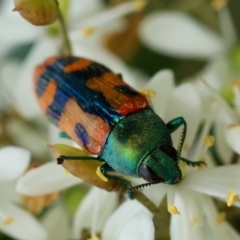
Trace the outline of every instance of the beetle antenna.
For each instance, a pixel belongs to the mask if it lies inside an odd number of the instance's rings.
[[[160,183],[158,182],[154,183],[146,183],[138,185],[132,188],[132,191],[138,190],[138,189],[150,186],[154,184]]]

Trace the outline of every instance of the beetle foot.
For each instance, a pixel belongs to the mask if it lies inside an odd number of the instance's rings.
[[[131,189],[130,188],[127,192],[130,199],[133,200],[134,198],[133,190]]]
[[[64,160],[61,156],[57,158],[57,164],[61,164],[65,161]]]

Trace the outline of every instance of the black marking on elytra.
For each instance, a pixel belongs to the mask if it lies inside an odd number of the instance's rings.
[[[78,138],[83,144],[85,146],[86,146],[89,140],[88,135],[84,127],[79,123],[78,122],[75,126],[75,132]]]
[[[123,85],[116,85],[118,86],[114,86],[114,90],[115,90],[127,96],[135,96],[139,94],[139,93],[127,86]]]
[[[36,86],[36,93],[38,98],[40,98],[44,93],[49,83],[49,79],[43,78],[45,77],[40,76],[37,81]]]
[[[79,61],[81,58],[76,57],[72,56],[67,56],[69,57],[64,57],[57,59],[58,60],[54,63],[57,63],[63,66],[63,68],[74,63],[75,62]]]
[[[53,121],[57,124],[60,119],[62,114],[64,111],[65,105],[68,100],[69,100],[69,96],[65,94],[65,93],[62,89],[58,88],[57,88],[52,104],[48,107],[47,112],[47,116]]]
[[[111,126],[114,126],[117,121],[122,117],[107,101],[105,97],[101,91],[97,91],[89,88],[86,83],[90,78],[96,78],[104,84],[105,80],[103,74],[107,72],[111,72],[109,69],[102,65],[97,63],[93,63],[87,67],[78,71],[71,72],[67,73],[64,72],[64,68],[61,62],[64,60],[60,59],[51,65],[47,67],[45,71],[42,75],[42,78],[48,81],[52,79],[56,81],[58,88],[62,90],[63,95],[67,96],[70,98],[74,98],[81,107],[83,111],[101,117],[105,122]],[[50,114],[54,118],[59,119],[58,114],[60,111],[54,108]]]

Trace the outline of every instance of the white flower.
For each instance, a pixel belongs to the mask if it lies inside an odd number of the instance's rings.
[[[213,239],[206,237],[205,233],[206,227],[210,233],[217,224],[215,219],[217,215],[216,210],[211,210],[214,214],[211,219],[209,215],[210,209],[213,209],[210,198],[204,197],[201,193],[207,194],[224,200],[231,189],[235,190],[237,194],[240,192],[239,184],[240,178],[239,174],[240,166],[235,166],[211,167],[212,163],[208,161],[209,167],[203,170],[188,169],[184,178],[180,183],[173,186],[163,185],[159,184],[142,190],[158,207],[164,196],[167,194],[168,208],[171,213],[176,215],[172,216],[171,221],[171,239]],[[165,76],[166,82],[162,79],[160,86],[156,79],[148,84],[154,89],[161,89],[162,86],[167,86],[164,94],[170,96],[167,101],[162,101],[162,107],[167,112],[161,114],[165,120],[167,115],[169,120],[180,115],[184,117],[191,130],[187,132],[187,136],[185,145],[183,149],[182,155],[192,160],[199,160],[203,158],[210,158],[206,154],[207,147],[205,143],[206,137],[209,133],[210,128],[219,110],[220,103],[209,100],[210,110],[207,112],[201,114],[201,101],[193,84],[191,88],[188,84],[184,84],[178,87],[171,94],[172,88],[169,87],[169,82],[170,75]],[[219,234],[220,238],[215,239],[226,239],[227,231],[223,225],[218,227],[221,229],[222,234]],[[200,133],[196,139],[196,133],[201,119],[205,119],[205,122]],[[173,134],[172,136],[176,147],[176,135]],[[208,224],[203,224],[206,217]],[[233,228],[228,231],[234,232]],[[234,204],[239,205],[239,201]],[[167,94],[167,89],[170,89]],[[177,138],[179,140],[179,133]]]
[[[198,21],[183,13],[175,11],[158,11],[149,14],[143,21],[139,29],[139,34],[142,41],[154,51],[163,53],[182,58],[190,58],[188,57],[203,59],[210,57],[214,54],[222,53],[223,46],[223,42],[220,37],[202,24],[201,25]]]
[[[108,220],[110,216],[116,209],[118,205],[118,195],[115,193],[109,193],[93,186],[87,195],[79,205],[74,218],[72,230],[73,235],[72,238],[77,238],[81,237],[82,230],[85,228],[91,229],[91,235],[97,234],[97,233],[102,231],[103,227]]]
[[[180,58],[185,58],[208,59],[225,52],[234,42],[236,38],[227,8],[223,10],[219,12],[220,22],[219,22],[222,32],[222,37],[218,34],[188,15],[178,11],[157,11],[151,13],[144,18],[139,29],[139,35],[143,43],[147,45],[150,48],[158,52],[163,53]]]
[[[49,162],[37,168],[33,169],[29,171],[18,180],[16,187],[17,192],[21,193],[26,195],[33,196],[43,195],[58,191],[63,190],[71,186],[73,186],[82,182],[79,178],[75,177],[67,172],[65,170],[60,164],[60,166],[55,162]]]
[[[33,216],[13,203],[11,201],[18,201],[18,197],[14,189],[15,182],[26,170],[30,162],[30,153],[26,150],[22,149],[18,147],[11,146],[7,146],[0,149],[0,231],[14,238],[20,239],[24,240],[33,239],[45,240],[46,236],[46,232]]]
[[[145,207],[135,200],[128,200],[122,204],[112,215],[108,220],[103,230],[102,235],[102,239],[105,240],[118,239],[116,240],[124,239],[129,240],[133,239],[146,240],[154,240],[154,229],[152,221],[152,213]]]
[[[200,59],[209,61],[204,69],[194,77],[195,79],[203,78],[214,88],[219,91],[226,85],[230,78],[234,76],[229,59],[229,51],[235,44],[237,38],[227,7],[217,13],[219,18],[219,27],[221,30],[221,36],[189,15],[178,11],[160,11],[151,13],[144,18],[139,29],[139,35],[142,42],[155,51],[176,57],[182,59],[186,58],[191,59]],[[207,101],[203,101],[206,93],[206,89],[202,91],[201,83],[197,82],[200,94],[203,95],[202,100],[207,106]],[[205,105],[203,105],[205,111]]]

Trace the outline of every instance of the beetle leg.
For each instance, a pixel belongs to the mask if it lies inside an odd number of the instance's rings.
[[[102,161],[102,160],[96,157],[86,156],[68,156],[62,155],[57,158],[57,162],[58,164],[62,164],[64,161],[65,160],[95,160]]]
[[[71,139],[71,137],[67,134],[64,132],[59,132],[59,136],[60,138]]]
[[[127,192],[130,199],[131,199],[135,198],[133,196],[132,186],[131,183],[127,180],[120,177],[119,176],[109,175],[108,172],[111,172],[116,171],[110,167],[107,163],[105,163],[101,166],[100,170],[101,168],[101,173],[107,178],[113,181],[119,182],[127,186]]]
[[[207,166],[206,162],[204,161],[191,161],[187,159],[181,157],[180,160],[184,161],[186,164],[193,167],[198,166],[204,165]]]
[[[178,129],[181,125],[184,125],[185,129],[187,129],[187,125],[186,122],[183,117],[179,117],[177,118],[176,118],[168,122],[166,125],[170,132],[171,133],[172,133]]]
[[[176,118],[167,123],[166,125],[170,132],[171,133],[178,129],[182,124],[183,126],[183,130],[182,130],[179,142],[177,151],[178,155],[178,160],[180,160],[182,148],[185,140],[187,129],[187,124],[183,117],[179,117],[177,118]]]

